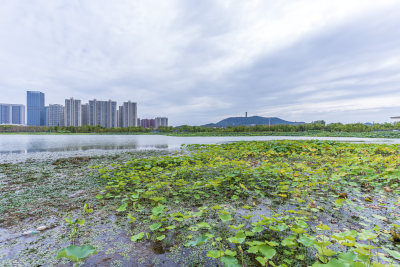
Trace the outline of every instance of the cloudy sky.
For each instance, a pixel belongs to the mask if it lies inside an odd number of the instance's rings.
[[[137,101],[139,118],[168,116],[172,125],[190,124],[197,125],[218,121],[228,116],[243,116],[246,110],[250,115],[275,116],[288,120],[309,122],[313,120],[323,119],[329,122],[379,122],[390,121],[390,116],[400,115],[400,1],[382,0],[325,0],[267,0],[261,1],[195,0],[169,1],[137,0],[6,0],[0,5],[0,103],[26,103],[26,90],[38,90],[46,93],[46,104],[63,103],[65,98],[72,97],[85,101],[95,98],[99,100]]]

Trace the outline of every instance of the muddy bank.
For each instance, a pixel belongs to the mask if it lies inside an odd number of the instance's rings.
[[[10,164],[23,163],[27,162],[30,163],[40,161],[48,162],[57,159],[69,158],[78,157],[89,157],[91,158],[105,156],[110,156],[128,153],[132,153],[139,152],[154,151],[155,149],[135,149],[112,149],[108,150],[100,149],[78,150],[64,151],[60,151],[48,152],[48,151],[28,153],[22,153],[21,151],[17,151],[14,153],[0,153],[0,164]],[[159,150],[163,151],[167,151],[167,148],[160,148]]]
[[[86,221],[78,230],[75,244],[92,244],[99,253],[88,258],[84,265],[89,266],[180,266],[174,260],[173,253],[168,257],[153,244],[136,244],[130,241],[133,229],[126,222],[126,218],[118,215],[112,203],[103,204],[94,197],[104,188],[105,183],[90,167],[96,165],[106,166],[113,163],[124,162],[132,158],[156,156],[167,154],[167,151],[140,151],[115,154],[111,155],[75,157],[36,161],[14,164],[9,163],[0,165],[0,266],[73,266],[68,261],[56,259],[57,253],[61,248],[72,244],[69,236],[70,230],[65,222],[64,218],[80,218]],[[82,209],[85,203],[95,207],[93,213],[85,213]],[[180,254],[185,252],[176,251]]]

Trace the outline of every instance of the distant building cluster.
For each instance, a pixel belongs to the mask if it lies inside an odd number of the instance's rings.
[[[152,128],[156,129],[160,127],[167,127],[168,125],[168,118],[166,117],[157,117],[154,119],[138,119],[138,125],[144,128]]]
[[[50,104],[45,107],[45,94],[37,91],[27,91],[27,125],[32,126],[84,126],[88,125],[95,126],[100,126],[106,128],[140,126],[144,128],[152,128],[156,129],[162,126],[168,126],[168,117],[158,117],[154,119],[139,119],[137,114],[137,103],[129,101],[125,102],[119,107],[116,101],[109,100],[107,101],[101,101],[94,99],[89,101],[83,105],[80,100],[72,98],[65,100],[65,105],[55,104]],[[25,106],[12,104],[0,104],[0,124],[10,124],[25,125]]]
[[[155,119],[138,119],[138,125],[139,125],[144,128],[155,128]]]

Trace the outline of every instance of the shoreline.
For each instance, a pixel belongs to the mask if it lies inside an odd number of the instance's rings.
[[[259,136],[255,135],[239,136],[182,136],[160,135],[106,135],[102,134],[98,135],[78,135],[70,134],[68,135],[4,135],[4,139],[0,143],[0,164],[13,163],[19,163],[39,160],[40,161],[53,160],[61,158],[76,157],[89,157],[113,155],[123,153],[152,150],[171,151],[178,151],[182,145],[195,144],[218,144],[243,141],[262,141],[285,140],[312,140],[357,143],[396,144],[400,144],[400,139],[390,138],[337,137],[311,136],[287,136],[271,135]]]
[[[186,137],[227,137],[236,136],[240,137],[253,136],[271,136],[316,137],[345,137],[368,138],[400,139],[400,131],[388,130],[390,131],[352,132],[336,132],[320,131],[286,132],[220,132],[216,131],[206,132],[86,132],[78,133],[56,132],[0,132],[0,136],[3,135],[117,135],[130,135],[163,136]]]
[[[0,154],[0,165],[9,164],[27,163],[36,162],[46,162],[53,161],[59,159],[69,158],[84,157],[96,158],[97,157],[110,157],[121,154],[151,151],[172,151],[167,148],[163,149],[149,148],[144,148],[140,149],[134,148],[136,149],[111,149],[107,150],[101,149],[76,150],[68,151],[46,152],[17,153],[8,153]]]

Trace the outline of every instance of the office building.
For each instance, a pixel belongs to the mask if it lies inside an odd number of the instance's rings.
[[[88,121],[88,125],[96,126],[98,125],[105,128],[110,128],[117,127],[118,125],[117,102],[112,100],[104,101],[99,101],[95,99],[89,101],[88,106],[88,112],[87,117]]]
[[[119,117],[120,127],[125,127],[138,126],[137,121],[137,103],[129,101],[128,102],[124,102],[122,106],[119,107]]]
[[[27,124],[30,126],[44,126],[45,124],[45,113],[44,115],[45,109],[44,111],[45,103],[45,97],[44,93],[37,91],[27,91]]]
[[[0,124],[11,124],[12,117],[12,113],[11,106],[10,104],[0,104]]]
[[[11,123],[14,124],[24,125],[25,123],[25,106],[23,105],[18,104],[15,104],[11,105],[12,116],[10,117],[12,118]]]
[[[81,100],[77,100],[72,98],[68,99],[65,99],[64,118],[64,125],[67,126],[74,126],[76,127],[81,126],[81,119],[82,121],[81,112]]]
[[[161,126],[163,127],[167,127],[168,125],[168,118],[166,117],[156,117],[155,120],[155,129],[157,129]]]
[[[14,104],[0,104],[0,124],[16,124],[21,125],[25,124],[25,107],[24,105]]]
[[[46,125],[49,126],[64,126],[64,106],[57,104],[52,104],[47,107],[46,108]]]
[[[45,106],[44,109],[44,126],[47,126],[47,112],[48,106]]]

